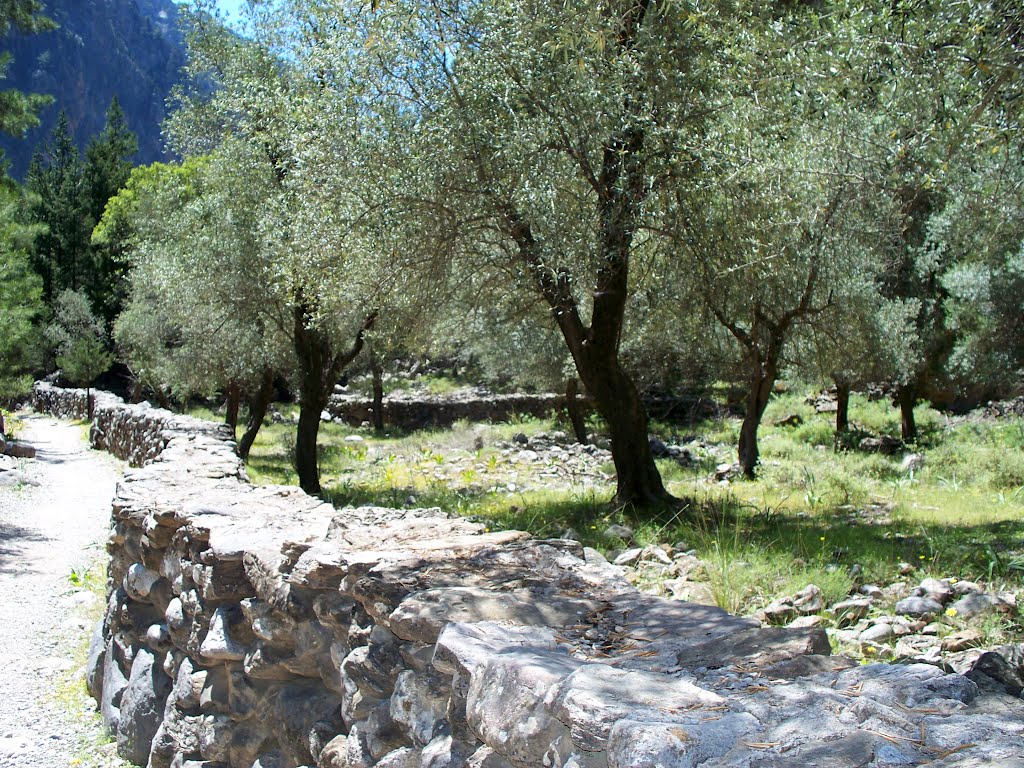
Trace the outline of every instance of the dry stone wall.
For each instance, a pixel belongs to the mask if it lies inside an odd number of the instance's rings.
[[[989,684],[920,664],[856,666],[832,655],[822,630],[768,628],[710,607],[649,597],[635,591],[597,554],[569,541],[539,541],[517,532],[494,532],[436,509],[333,508],[290,487],[252,487],[225,436],[188,419],[102,397],[94,437],[110,451],[145,458],[145,465],[127,472],[113,502],[107,612],[94,634],[87,681],[122,755],[137,765],[155,768],[598,768],[826,766],[1024,766],[1024,702]],[[68,414],[80,395],[37,386],[36,407]]]
[[[461,420],[476,422],[492,422],[507,421],[515,416],[529,416],[545,418],[555,411],[565,411],[566,397],[553,394],[481,394],[463,392],[451,396],[411,395],[396,394],[383,400],[382,415],[385,424],[408,430],[436,427],[441,428],[449,427]],[[372,421],[373,401],[369,398],[351,395],[335,394],[329,400],[326,412],[330,417],[355,426]],[[580,406],[584,411],[590,411],[588,402],[581,399]]]

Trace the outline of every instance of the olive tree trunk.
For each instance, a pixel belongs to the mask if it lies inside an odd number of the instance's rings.
[[[376,311],[369,314],[359,329],[352,347],[343,353],[335,351],[329,333],[312,322],[313,312],[303,302],[297,302],[294,311],[293,342],[298,363],[299,379],[300,410],[296,436],[295,468],[298,475],[300,487],[308,494],[317,495],[321,490],[318,465],[317,444],[321,413],[326,407],[335,383],[345,368],[362,350],[366,333],[372,328],[377,316]]]
[[[273,398],[274,386],[273,388],[274,375],[273,371],[268,369],[264,373],[259,387],[255,394],[250,397],[248,401],[249,414],[246,428],[236,448],[237,455],[244,461],[248,461],[250,452]]]
[[[575,377],[571,377],[567,380],[566,387],[566,407],[575,438],[580,445],[587,445],[589,441],[585,421],[578,398],[578,392],[579,382]]]
[[[897,403],[900,409],[901,417],[901,437],[904,442],[909,443],[915,442],[917,438],[917,430],[914,412],[916,401],[916,387],[912,383],[899,386],[897,393]]]
[[[847,380],[835,379],[836,389],[837,406],[836,417],[836,430],[839,434],[849,430],[849,402],[851,390],[851,385]]]
[[[237,439],[237,429],[239,412],[241,401],[241,387],[237,384],[231,384],[226,388],[225,415],[225,424],[230,431],[233,440]]]

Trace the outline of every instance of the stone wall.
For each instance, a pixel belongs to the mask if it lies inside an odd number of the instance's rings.
[[[827,637],[821,629],[769,629],[710,607],[649,597],[636,592],[598,554],[570,541],[538,541],[517,532],[494,532],[436,509],[333,508],[292,488],[251,486],[226,437],[205,425],[103,397],[94,435],[109,451],[138,457],[162,445],[144,466],[127,472],[114,500],[106,617],[96,629],[87,682],[124,758],[154,768],[508,768],[602,768],[934,765],[1024,767],[1024,703],[978,676],[979,682],[923,664],[858,666],[829,654]],[[39,387],[35,403],[53,412],[69,412],[78,394]]]
[[[566,415],[566,397],[558,394],[481,394],[473,390],[463,390],[447,395],[413,394],[398,392],[384,399],[382,405],[384,423],[405,430],[429,428],[447,428],[459,421],[480,422],[506,422],[517,416],[547,418],[554,412]],[[644,400],[651,418],[679,425],[691,424],[727,411],[708,398],[698,395],[675,397],[651,397]],[[326,411],[328,416],[354,426],[372,422],[372,400],[368,397],[336,393],[330,398]],[[593,409],[591,400],[581,396],[578,402],[582,414],[587,416]]]
[[[459,421],[484,422],[496,422],[507,421],[516,416],[548,417],[552,411],[565,411],[566,397],[553,394],[524,395],[489,395],[461,392],[450,396],[408,395],[396,394],[383,400],[382,406],[384,423],[405,430],[449,427]],[[326,410],[330,417],[355,426],[372,421],[373,406],[371,398],[336,394],[331,397]],[[585,413],[589,411],[589,405],[581,399],[581,407]]]

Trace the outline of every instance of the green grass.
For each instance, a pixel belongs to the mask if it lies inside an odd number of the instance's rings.
[[[913,472],[902,470],[902,454],[893,457],[834,448],[834,414],[817,414],[798,392],[777,396],[767,410],[760,433],[762,463],[757,481],[737,480],[723,487],[709,479],[717,464],[734,461],[739,419],[708,420],[683,430],[657,423],[651,429],[666,439],[685,431],[696,466],[684,467],[669,459],[657,463],[670,491],[689,502],[685,509],[639,520],[629,518],[608,503],[614,491],[613,479],[583,484],[561,482],[525,490],[510,473],[515,470],[495,444],[520,432],[530,435],[567,427],[551,420],[526,419],[506,424],[456,424],[452,429],[383,435],[334,424],[321,425],[321,474],[325,497],[337,505],[370,503],[391,506],[437,506],[482,521],[490,530],[521,529],[543,537],[556,537],[571,529],[583,543],[612,555],[617,543],[602,539],[602,531],[612,522],[632,525],[641,544],[667,543],[693,549],[706,564],[706,577],[716,603],[734,612],[750,613],[780,595],[792,594],[810,582],[819,585],[829,602],[840,599],[861,583],[888,584],[900,578],[901,564],[910,563],[913,572],[903,580],[929,576],[968,579],[1019,591],[1024,585],[1024,428],[1022,420],[950,420],[928,407],[916,409],[921,438],[910,450],[923,454],[924,466]],[[294,425],[277,424],[264,427],[252,451],[248,473],[258,483],[293,484]],[[866,434],[899,435],[899,414],[889,403],[853,396],[850,419]],[[798,426],[776,425],[792,413],[802,417]],[[1015,624],[999,632],[1020,632]],[[599,468],[611,476],[610,462]]]
[[[86,690],[84,672],[87,661],[91,636],[91,631],[67,639],[67,649],[73,664],[71,670],[60,678],[51,693],[50,700],[61,709],[67,719],[77,721],[80,738],[76,754],[68,764],[77,768],[130,768],[130,764],[116,756],[115,744],[102,725],[102,720]],[[90,564],[73,567],[67,577],[69,590],[91,592],[96,598],[87,609],[82,609],[81,616],[92,626],[101,619],[106,606],[104,558],[98,558]]]

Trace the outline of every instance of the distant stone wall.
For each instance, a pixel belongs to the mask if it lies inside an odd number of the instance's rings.
[[[461,391],[448,395],[422,395],[399,393],[384,399],[382,405],[384,423],[405,430],[429,428],[447,428],[459,421],[480,422],[506,422],[516,417],[548,418],[552,413],[566,414],[566,396],[557,394],[483,394]],[[728,411],[709,398],[692,396],[646,398],[645,403],[650,417],[676,424],[690,424]],[[353,395],[335,394],[330,399],[326,410],[327,416],[355,426],[372,421],[373,407],[371,398]],[[581,396],[578,401],[582,414],[587,415],[594,409],[591,400]]]
[[[518,416],[546,418],[553,412],[565,410],[566,400],[564,396],[552,394],[476,395],[461,394],[454,396],[397,396],[387,397],[382,403],[383,419],[385,424],[405,430],[449,427],[459,421],[482,422],[503,422]],[[332,395],[326,411],[330,416],[354,426],[372,421],[373,409],[372,399],[351,395]],[[585,412],[589,412],[589,406],[581,399],[581,406]]]
[[[974,681],[927,665],[859,665],[831,655],[822,629],[770,629],[711,607],[653,598],[634,591],[601,556],[570,541],[538,541],[518,532],[495,532],[437,509],[333,508],[292,488],[251,486],[228,440],[218,430],[153,409],[121,405],[105,397],[97,417],[96,440],[115,453],[139,457],[163,444],[144,466],[127,472],[114,500],[106,617],[95,630],[87,681],[125,759],[154,768],[539,768],[602,768],[934,765],[1023,766],[1024,703],[1008,694],[980,693]],[[69,412],[79,394],[39,387],[35,403],[51,412]]]

